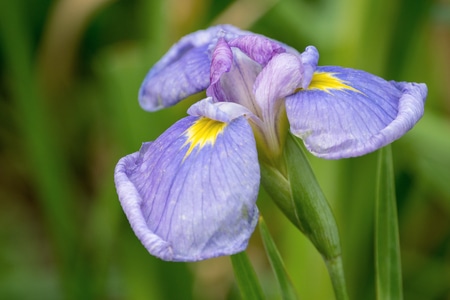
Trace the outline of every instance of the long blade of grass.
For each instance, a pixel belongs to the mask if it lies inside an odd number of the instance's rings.
[[[280,254],[272,238],[265,222],[261,216],[259,222],[259,227],[261,235],[268,258],[274,273],[277,281],[280,288],[281,294],[282,299],[289,300],[298,299],[295,290],[289,277],[286,271],[284,263]]]
[[[11,92],[19,118],[17,119],[24,145],[23,158],[29,169],[33,183],[38,195],[37,199],[42,209],[54,248],[54,254],[61,272],[63,291],[67,299],[89,298],[90,290],[83,274],[78,260],[81,256],[77,242],[76,230],[73,205],[73,195],[69,169],[61,151],[58,147],[57,136],[53,130],[56,125],[51,123],[53,120],[46,108],[39,92],[33,70],[31,38],[25,22],[25,1],[0,1],[0,39],[5,44],[4,51],[7,72],[11,78]]]
[[[265,299],[261,286],[252,265],[245,252],[240,252],[240,253],[230,256],[236,280],[243,300],[252,300]]]
[[[394,299],[403,299],[402,287],[401,264],[399,239],[394,178],[391,147],[387,146],[379,150],[377,190],[375,214],[375,249],[376,271],[376,281],[377,299],[383,300]]]

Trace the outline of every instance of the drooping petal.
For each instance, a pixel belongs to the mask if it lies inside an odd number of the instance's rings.
[[[286,99],[286,110],[292,133],[303,139],[307,149],[317,156],[330,159],[334,159],[364,155],[388,144],[405,134],[423,115],[424,105],[427,91],[426,84],[388,82],[374,75],[362,71],[337,67],[318,67],[307,90],[302,90]]]
[[[188,96],[206,89],[209,85],[210,57],[210,53],[218,38],[222,37],[227,40],[248,33],[230,25],[219,25],[203,30],[197,31],[182,38],[179,42],[172,46],[169,50],[150,70],[141,86],[139,93],[139,102],[143,109],[150,111],[155,111],[159,109],[173,105],[177,103]]]
[[[150,253],[164,260],[175,261],[195,261],[223,255],[230,255],[244,250],[257,222],[258,212],[255,204],[259,186],[260,174],[255,143],[251,127],[243,116],[226,123],[203,117],[189,116],[176,123],[158,138],[155,142],[144,144],[139,152],[125,157],[119,161],[115,173],[115,181],[120,201],[132,227],[138,237]]]

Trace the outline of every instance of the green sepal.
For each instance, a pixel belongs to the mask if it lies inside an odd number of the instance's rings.
[[[402,278],[400,249],[396,202],[394,174],[393,167],[391,147],[389,145],[379,150],[377,182],[376,204],[375,213],[375,245],[376,283],[377,299],[403,299],[402,286]]]
[[[245,251],[230,256],[234,272],[235,278],[237,283],[243,300],[256,300],[265,299],[260,283],[252,265]]]
[[[339,235],[336,222],[330,206],[317,181],[302,147],[294,136],[290,134],[287,137],[283,155],[284,160],[281,165],[275,166],[262,162],[261,163],[262,184],[267,192],[290,221],[305,234],[314,245],[323,257],[327,266],[332,282],[336,297],[336,299],[348,299],[343,268]]]

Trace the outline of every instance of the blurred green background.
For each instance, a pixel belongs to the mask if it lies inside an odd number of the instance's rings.
[[[282,41],[302,51],[307,45],[315,45],[321,54],[320,65],[339,65],[362,69],[392,80],[426,82],[429,89],[425,115],[413,130],[393,145],[399,217],[405,299],[450,299],[450,2],[445,0],[317,0],[241,0],[237,1],[189,0],[33,0],[0,0],[0,299],[240,299],[229,258],[225,257],[189,264],[163,262],[149,255],[134,235],[120,207],[113,183],[113,168],[120,157],[138,150],[142,142],[153,140],[186,112],[190,104],[202,95],[195,96],[172,108],[155,113],[143,112],[137,102],[137,91],[144,76],[152,65],[174,42],[187,33],[219,23],[230,23]],[[343,245],[345,267],[351,299],[374,299],[373,223],[376,153],[362,157],[337,161],[328,161],[310,157],[312,165],[337,217]],[[258,204],[281,253],[301,299],[333,299],[331,285],[323,262],[312,246],[284,217],[262,190]],[[247,250],[269,299],[279,299],[277,287],[256,231]]]

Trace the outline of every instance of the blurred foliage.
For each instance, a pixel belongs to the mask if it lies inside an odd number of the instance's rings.
[[[450,4],[448,0],[263,0],[212,1],[208,0],[104,0],[16,1],[0,0],[0,299],[239,299],[229,257],[188,264],[163,262],[149,255],[133,234],[119,205],[113,183],[113,168],[120,157],[138,150],[142,142],[154,139],[185,113],[188,105],[203,95],[196,95],[174,107],[153,114],[140,110],[136,97],[139,86],[149,68],[181,35],[219,23],[229,23],[275,38],[301,50],[311,43],[321,52],[320,65],[333,64],[363,69],[389,79],[427,83],[429,90],[425,116],[412,131],[393,145],[402,255],[404,299],[450,299]],[[374,299],[373,223],[376,167],[376,153],[362,157],[338,161],[327,161],[309,157],[319,180],[336,214],[343,242],[344,261],[351,299]],[[313,247],[286,219],[262,191],[259,206],[284,260],[288,271],[301,299],[331,299],[331,285],[323,262]],[[278,298],[277,288],[259,234],[255,232],[247,252],[270,300]]]

